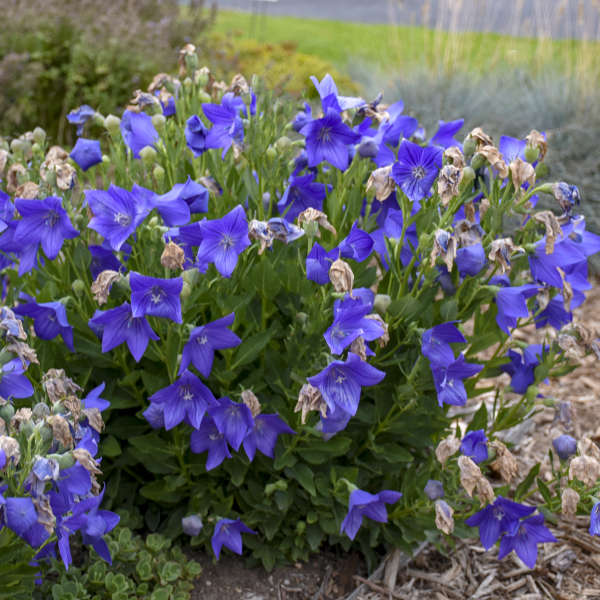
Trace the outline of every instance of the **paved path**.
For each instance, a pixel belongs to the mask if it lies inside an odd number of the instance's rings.
[[[564,38],[600,39],[600,0],[206,0],[206,5],[213,1],[221,8],[264,13],[273,16],[279,15],[340,20],[369,23],[412,24],[454,30],[490,31],[520,36]]]

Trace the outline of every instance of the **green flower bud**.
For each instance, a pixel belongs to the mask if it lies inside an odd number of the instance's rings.
[[[198,70],[194,75],[194,79],[197,86],[203,88],[207,85],[209,80],[209,76],[207,72],[204,70]]]
[[[153,170],[153,175],[155,179],[158,184],[162,184],[164,180],[165,176],[165,171],[163,167],[159,165],[157,165]]]
[[[32,152],[35,154],[39,154],[42,150],[42,146],[38,143],[37,142],[32,145]]]
[[[303,326],[307,323],[308,319],[308,314],[304,312],[299,312],[296,314],[296,318]]]
[[[190,77],[186,77],[183,81],[183,86],[187,89],[189,90],[193,85],[193,81]]]
[[[18,139],[13,139],[10,144],[10,148],[13,153],[16,154],[24,154],[26,150],[26,145],[25,141]]]
[[[198,282],[200,278],[200,272],[196,269],[188,269],[183,272],[182,276],[184,283],[188,283],[191,287],[195,286]]]
[[[278,139],[277,139],[275,143],[275,147],[278,151],[283,152],[284,152],[290,148],[292,143],[290,139],[286,136],[283,136]]]
[[[471,156],[475,153],[476,149],[476,144],[475,140],[469,137],[466,137],[463,143],[463,153],[465,157],[470,156]]]
[[[198,92],[198,99],[203,103],[211,103],[212,99],[210,95],[206,92],[202,90]]]
[[[101,113],[97,112],[96,111],[92,118],[91,122],[95,125],[99,127],[103,127],[104,125],[104,117]]]
[[[550,170],[549,168],[545,162],[539,162],[535,169],[537,179],[541,179],[546,177],[550,174]]]
[[[306,142],[304,138],[300,139],[298,139],[293,141],[291,145],[294,147],[304,148],[306,144]]]
[[[152,122],[156,130],[160,133],[162,133],[165,127],[166,121],[166,117],[161,113],[157,113],[152,116]]]
[[[114,138],[116,136],[120,133],[120,118],[114,115],[110,114],[104,120],[104,126]]]
[[[470,165],[473,170],[476,170],[482,167],[486,164],[486,159],[482,154],[478,153],[476,153],[473,157],[471,161],[471,165]]]
[[[525,149],[524,155],[527,162],[532,163],[538,159],[540,154],[540,149],[536,146],[531,146],[527,145]]]
[[[266,152],[266,156],[271,160],[275,160],[277,157],[277,150],[271,145],[267,148]]]
[[[63,470],[72,467],[75,463],[75,459],[70,452],[63,454],[50,454],[46,457],[49,459],[53,459],[59,464],[60,470]]]
[[[154,228],[160,225],[161,223],[160,218],[157,216],[155,215],[151,217],[148,222],[148,226],[151,228]]]
[[[10,404],[5,404],[4,406],[0,407],[0,418],[1,418],[7,423],[9,423],[15,413],[15,411],[14,407]]]
[[[306,529],[306,525],[305,521],[298,521],[296,527],[296,532],[300,535],[302,535]]]
[[[19,433],[23,434],[26,438],[27,439],[31,438],[33,435],[35,430],[34,423],[31,421],[24,421],[26,422],[22,422],[19,428]]]
[[[43,443],[47,444],[53,441],[53,435],[51,427],[47,423],[40,422],[38,425],[38,431],[41,439]]]
[[[86,285],[81,279],[77,279],[72,282],[71,286],[73,291],[76,295],[77,297],[81,297],[84,293],[86,289]]]
[[[46,139],[46,134],[45,130],[38,126],[33,130],[32,134],[33,140],[37,143],[41,145],[43,145]]]
[[[156,160],[157,154],[156,150],[151,146],[144,146],[139,152],[140,157],[142,161],[146,166],[150,166]]]
[[[385,314],[388,308],[391,303],[391,297],[386,294],[377,294],[374,299],[374,303],[373,306],[376,312],[381,315]]]
[[[43,403],[44,402],[39,402],[33,407],[32,411],[32,415],[34,419],[38,420],[50,415],[50,410],[47,404]]]
[[[184,281],[182,286],[182,290],[180,295],[182,299],[186,299],[190,296],[192,289],[192,288],[189,283],[188,283]]]
[[[554,189],[555,183],[545,183],[537,187],[538,191],[548,194],[552,194],[554,193]]]

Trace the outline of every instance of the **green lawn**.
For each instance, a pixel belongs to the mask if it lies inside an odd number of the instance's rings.
[[[284,17],[263,17],[255,24],[252,37],[265,42],[293,42],[299,51],[329,60],[341,69],[347,69],[349,60],[371,64],[382,69],[391,68],[397,73],[399,69],[422,67],[451,71],[455,69],[476,72],[485,72],[495,68],[519,68],[535,71],[550,66],[594,81],[600,70],[600,42],[519,38],[491,33],[445,32],[420,27],[364,24]],[[235,33],[242,38],[250,37],[252,16],[247,13],[220,11],[214,28],[221,33]]]

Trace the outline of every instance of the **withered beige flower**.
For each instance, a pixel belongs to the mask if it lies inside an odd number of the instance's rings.
[[[510,258],[514,253],[525,251],[522,247],[515,246],[513,240],[510,238],[503,238],[492,241],[491,248],[488,257],[491,262],[494,263],[500,267],[502,273],[507,273],[510,269]]]
[[[61,415],[56,414],[46,417],[46,422],[51,426],[53,438],[60,443],[66,448],[69,448],[73,446],[73,439],[70,431],[69,424]]]
[[[501,179],[504,179],[508,177],[509,171],[507,166],[499,150],[494,145],[485,145],[478,148],[478,152],[486,159],[493,168],[497,170]]]
[[[442,167],[437,182],[437,191],[444,206],[446,207],[452,199],[459,194],[459,186],[463,173],[462,169],[451,164],[449,164]]]
[[[89,424],[93,429],[100,433],[104,430],[104,422],[99,409],[95,407],[83,409],[82,413],[87,417]]]
[[[12,437],[4,435],[0,435],[0,449],[4,452],[7,461],[12,460],[15,465],[20,461],[21,455],[20,446],[17,440]]]
[[[565,488],[561,495],[561,511],[564,516],[572,517],[576,515],[578,504],[580,500],[580,496],[574,489],[570,488]]]
[[[297,222],[300,227],[302,224],[317,223],[321,227],[331,232],[334,236],[337,235],[336,229],[329,223],[327,215],[323,212],[310,207],[300,213],[297,218]],[[317,237],[320,237],[320,232],[317,231]]]
[[[250,93],[250,88],[246,79],[242,74],[238,73],[239,74],[234,75],[228,90],[238,96],[245,95]]]
[[[50,369],[42,376],[42,384],[51,402],[55,403],[62,400],[70,395],[76,395],[83,391],[81,387],[68,377],[63,369]]]
[[[261,410],[261,405],[258,399],[254,393],[251,390],[247,389],[242,391],[241,396],[243,402],[251,411],[253,418],[260,414]]]
[[[441,256],[449,271],[451,273],[457,251],[457,246],[456,239],[453,234],[439,228],[435,233],[434,242],[430,258],[431,266],[435,265],[436,260],[438,256]]]
[[[461,150],[456,146],[452,146],[446,149],[443,154],[443,157],[447,159],[451,164],[459,169],[463,169],[466,165],[464,156]]]
[[[476,127],[469,133],[467,137],[475,141],[478,149],[482,146],[487,146],[485,145],[492,146],[493,144],[493,139],[487,134],[479,127]]]
[[[324,400],[319,389],[307,383],[302,386],[300,391],[297,403],[294,409],[294,412],[301,412],[301,420],[302,424],[305,424],[309,412],[314,411],[319,411],[322,417],[326,417],[327,411],[327,405]]]
[[[39,185],[33,182],[29,181],[22,184],[18,186],[15,192],[15,197],[27,199],[34,199],[38,198],[39,190]]]
[[[32,412],[31,408],[24,407],[17,410],[11,419],[10,426],[14,429],[18,431],[22,424],[30,421],[32,417]]]
[[[544,225],[546,231],[545,252],[548,255],[553,253],[556,239],[563,236],[563,233],[560,225],[554,214],[550,210],[538,212],[533,215],[534,220]]]
[[[511,175],[511,179],[516,190],[523,191],[521,187],[526,182],[532,185],[535,183],[536,173],[532,165],[519,158],[517,158],[510,163],[509,167]]]
[[[462,455],[458,458],[458,464],[460,472],[460,481],[467,494],[472,497],[474,491],[478,483],[483,477],[480,469],[476,463],[469,457]]]
[[[165,244],[160,260],[161,265],[170,270],[181,270],[183,267],[185,259],[185,255],[184,251],[180,246],[170,240],[169,242]]]
[[[542,162],[547,152],[547,141],[541,133],[534,129],[526,136],[527,145],[533,147],[537,147],[540,153],[539,158]]]
[[[354,281],[354,275],[350,266],[341,259],[338,259],[332,263],[329,272],[329,278],[334,287],[335,291],[340,293],[347,292],[352,292]]]
[[[6,181],[6,189],[9,194],[14,194],[21,183],[21,180],[26,177],[26,170],[24,166],[20,163],[13,163],[9,168],[7,172]]]
[[[573,458],[569,466],[569,479],[571,480],[576,478],[584,483],[588,487],[595,485],[600,476],[600,462],[592,457],[583,455]]]
[[[438,529],[447,535],[451,534],[454,530],[454,525],[455,527],[453,516],[454,510],[444,500],[438,499],[435,503],[435,524]]]
[[[443,467],[446,461],[452,456],[459,450],[461,444],[461,440],[455,436],[452,435],[440,441],[436,448],[435,453],[437,459]]]
[[[382,167],[375,170],[370,175],[366,185],[366,191],[368,192],[371,188],[375,188],[375,198],[381,202],[388,198],[395,189],[396,184],[392,177],[391,178],[392,165]]]
[[[121,276],[119,272],[112,270],[105,270],[100,272],[92,284],[90,289],[95,299],[100,306],[107,303],[111,288],[114,282],[119,280]]]
[[[505,445],[497,440],[490,443],[490,445],[496,452],[496,459],[490,464],[491,468],[500,473],[502,479],[508,483],[515,477],[518,472],[518,464],[515,457]]]

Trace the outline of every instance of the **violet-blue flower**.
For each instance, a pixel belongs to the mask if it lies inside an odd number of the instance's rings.
[[[344,533],[352,540],[353,540],[362,524],[363,517],[367,517],[372,520],[383,523],[388,521],[385,504],[392,504],[397,502],[403,495],[399,492],[388,490],[384,490],[376,494],[371,494],[365,491],[358,489],[354,489],[350,495],[348,512],[341,524],[340,533]]]
[[[226,441],[234,450],[238,451],[245,437],[252,429],[254,425],[254,420],[251,412],[246,404],[234,402],[227,397],[224,397],[217,400],[209,407],[208,412],[213,419],[218,431],[224,435]]]
[[[94,230],[104,237],[110,245],[112,250],[119,251],[129,236],[133,234],[151,210],[151,200],[154,194],[148,190],[134,184],[131,192],[111,184],[107,191],[101,190],[84,190],[85,197],[94,215],[88,224],[89,228]]]
[[[361,98],[357,97],[351,97],[339,96],[337,87],[331,75],[327,73],[320,82],[315,76],[311,76],[310,78],[318,92],[321,99],[323,111],[330,107],[339,112],[365,105],[365,101]]]
[[[142,275],[133,271],[130,274],[131,298],[132,317],[153,316],[167,318],[177,323],[182,323],[181,304],[180,296],[183,285],[183,278],[179,277],[169,279],[157,278]]]
[[[333,324],[324,332],[324,337],[330,349],[333,354],[341,354],[346,347],[359,337],[363,337],[364,341],[371,341],[380,338],[384,333],[384,329],[378,321],[367,316],[371,311],[371,306],[359,304],[355,306],[335,312]]]
[[[306,124],[312,120],[312,111],[311,107],[309,103],[305,102],[301,111],[296,114],[292,122],[292,127],[298,134]]]
[[[463,380],[477,374],[483,369],[483,365],[468,363],[464,360],[464,355],[461,353],[457,359],[449,364],[431,365],[431,369],[437,394],[438,402],[440,407],[446,404],[461,406],[465,406],[467,399],[467,393],[464,385]]]
[[[199,429],[192,432],[190,439],[190,447],[192,452],[198,454],[208,451],[208,454],[205,467],[207,472],[220,465],[225,458],[231,458],[231,457],[224,434],[219,431],[212,417],[208,416],[203,419]]]
[[[243,441],[243,447],[250,461],[253,460],[257,449],[263,454],[273,459],[275,446],[279,435],[284,434],[295,434],[296,432],[288,426],[278,414],[259,414],[254,419],[254,426],[247,434]]]
[[[102,245],[91,245],[87,247],[91,255],[90,268],[92,279],[96,279],[101,272],[105,270],[111,270],[119,272],[123,269],[123,265],[117,257],[105,240]]]
[[[461,442],[460,451],[463,455],[468,457],[478,464],[488,459],[487,437],[483,429],[468,432],[463,438]]]
[[[444,497],[445,493],[444,490],[443,485],[440,481],[436,480],[428,480],[426,485],[424,488],[424,492],[429,499],[433,501]]]
[[[498,558],[502,559],[513,550],[527,567],[534,569],[537,559],[537,545],[541,543],[552,542],[558,541],[544,524],[544,515],[538,514],[523,520],[519,524],[515,534],[506,533],[500,541]]]
[[[195,157],[199,157],[207,150],[206,141],[206,137],[208,133],[208,130],[201,119],[196,115],[192,115],[186,122],[185,132],[184,132],[188,148],[192,151]]]
[[[82,134],[85,123],[93,117],[95,113],[95,111],[91,106],[84,104],[73,110],[68,113],[66,117],[69,123],[76,125],[77,129],[76,130],[77,137]]]
[[[500,137],[498,148],[506,163],[509,164],[518,158],[524,161],[525,159],[525,153],[526,141],[504,135]]]
[[[203,221],[200,227],[202,236],[202,241],[198,249],[198,260],[213,263],[220,274],[224,277],[230,277],[234,270],[239,256],[250,244],[248,236],[248,225],[245,212],[240,204],[220,219]]]
[[[535,368],[540,364],[540,360],[544,352],[548,352],[549,348],[548,346],[543,347],[539,344],[532,344],[525,348],[521,353],[513,350],[509,350],[506,356],[510,358],[510,362],[501,366],[502,371],[508,373],[511,377],[511,383],[512,391],[521,394],[525,394],[529,386],[535,382]]]
[[[153,124],[150,116],[142,112],[138,113],[127,110],[123,113],[120,125],[121,134],[126,144],[132,151],[134,158],[139,159],[140,155],[139,153],[141,149],[147,146],[152,146],[158,141],[159,136]]]
[[[66,345],[72,352],[74,351],[73,340],[73,328],[68,322],[65,305],[58,301],[41,303],[33,301],[19,305],[13,308],[14,312],[19,315],[28,316],[34,320],[34,330],[36,334],[40,339],[49,340],[61,335]]]
[[[34,391],[31,383],[28,378],[24,375],[25,369],[20,358],[15,358],[2,365],[0,372],[0,397],[7,399],[13,398],[28,398],[33,395]]]
[[[234,323],[235,313],[230,314],[207,324],[193,329],[188,340],[183,349],[179,375],[191,364],[205,377],[209,377],[212,367],[215,350],[220,350],[237,346],[241,343],[241,339],[227,328]]]
[[[392,170],[392,177],[409,199],[415,202],[429,196],[432,185],[442,165],[442,153],[440,149],[430,146],[421,146],[403,139],[398,151],[397,162],[394,163]]]
[[[458,248],[455,260],[461,277],[478,275],[485,266],[487,262],[485,251],[481,243],[476,243],[469,246]]]
[[[567,460],[571,456],[575,454],[577,450],[577,441],[571,436],[566,434],[562,434],[553,440],[552,444],[559,457],[563,460]]]
[[[362,386],[372,386],[377,384],[385,377],[385,373],[363,361],[356,354],[349,352],[346,362],[338,360],[333,361],[318,374],[307,379],[309,383],[320,390],[323,398],[330,410],[335,411],[336,406],[354,416],[358,408]]]
[[[244,130],[241,115],[246,115],[246,108],[242,99],[229,91],[223,95],[220,105],[209,103],[202,104],[202,108],[205,115],[213,124],[213,126],[206,135],[205,144],[206,148],[223,148],[223,157],[234,142],[241,143],[244,138]]]
[[[527,284],[519,286],[501,288],[497,293],[496,298],[497,309],[496,321],[498,325],[506,334],[510,335],[510,329],[516,328],[518,318],[524,318],[530,315],[526,300],[537,293],[539,287],[535,284]]]
[[[199,378],[186,369],[179,378],[172,384],[156,392],[149,398],[150,402],[160,405],[163,410],[165,430],[170,430],[184,420],[197,430],[200,426],[204,415],[209,406],[216,402],[211,391],[201,382]]]
[[[307,256],[306,261],[306,267],[307,279],[315,282],[321,285],[326,285],[329,281],[329,270],[333,262],[338,258],[340,253],[338,248],[327,251],[316,241]]]
[[[239,519],[235,520],[223,518],[219,520],[215,526],[215,530],[211,539],[211,545],[216,558],[219,559],[222,547],[224,546],[240,556],[242,553],[242,533],[256,534],[256,532],[249,528]]]
[[[209,192],[204,186],[193,180],[188,175],[187,182],[175,184],[170,191],[157,197],[155,204],[159,210],[161,206],[183,202],[189,207],[187,220],[183,219],[177,223],[164,221],[168,226],[185,225],[189,222],[189,213],[204,213],[208,211]],[[161,214],[164,218],[162,211]]]
[[[447,122],[440,119],[438,129],[430,141],[430,144],[441,147],[448,148],[452,146],[456,146],[462,150],[462,144],[455,139],[454,137],[462,127],[464,123],[464,119],[463,118]]]
[[[304,175],[291,175],[288,181],[288,185],[277,205],[279,213],[283,215],[286,220],[293,222],[301,212],[308,208],[314,208],[318,210],[322,210],[324,200],[326,196],[326,185],[315,181],[316,173],[308,173]]]
[[[126,341],[128,347],[136,362],[140,361],[146,349],[150,339],[160,340],[149,324],[145,316],[141,317],[134,317],[129,302],[124,302],[121,306],[105,311],[97,311],[89,322],[90,327],[95,327],[101,330],[102,344],[102,352],[107,352]]]
[[[79,137],[69,156],[83,171],[87,171],[91,167],[102,162],[102,153],[100,143],[98,140],[91,140]]]
[[[423,332],[421,338],[421,349],[424,356],[429,359],[431,364],[439,365],[448,364],[454,361],[454,354],[449,343],[466,343],[466,339],[453,322],[448,322],[437,325]]]
[[[314,167],[325,161],[343,171],[348,167],[349,158],[348,145],[356,143],[360,140],[360,135],[356,133],[343,122],[338,112],[332,108],[328,108],[323,117],[309,122],[300,132],[306,137],[306,150],[309,166]]]
[[[341,257],[354,259],[358,262],[361,262],[367,258],[373,250],[374,242],[370,235],[357,227],[356,223],[354,223],[347,237],[342,240],[338,246]]]
[[[10,497],[5,499],[4,507],[4,519],[6,526],[23,539],[27,532],[37,521],[37,513],[31,497]]]
[[[596,501],[593,506],[590,515],[589,535],[593,536],[600,536],[600,501]]]
[[[41,200],[35,200],[16,198],[15,203],[16,207],[22,218],[18,222],[14,236],[14,242],[25,244],[40,243],[46,256],[51,260],[55,259],[60,251],[65,239],[72,239],[78,236],[79,232],[74,228],[67,213],[64,209],[60,198],[51,196]]]
[[[523,505],[504,498],[499,495],[494,502],[465,520],[465,523],[470,526],[479,528],[480,539],[484,548],[488,550],[494,545],[502,533],[508,533],[512,535],[517,531],[520,519],[529,515],[535,511],[535,507]]]

